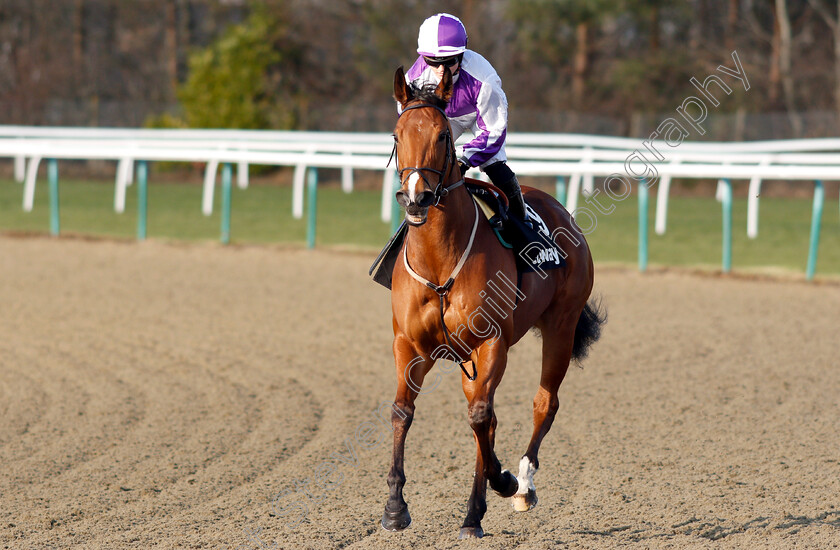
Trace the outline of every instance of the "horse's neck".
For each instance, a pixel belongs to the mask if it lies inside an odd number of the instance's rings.
[[[463,187],[455,189],[442,201],[440,207],[430,207],[426,223],[418,227],[410,227],[407,242],[409,263],[414,270],[429,280],[438,284],[444,284],[451,274],[467,247],[477,213],[471,203],[472,199]]]

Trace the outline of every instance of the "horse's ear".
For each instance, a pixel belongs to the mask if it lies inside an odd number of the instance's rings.
[[[401,65],[396,71],[394,79],[394,98],[402,105],[404,105],[413,98],[411,90],[406,81],[404,70]]]
[[[444,69],[441,81],[435,91],[435,94],[443,100],[448,103],[452,96],[453,90],[453,78],[451,73],[448,69]]]

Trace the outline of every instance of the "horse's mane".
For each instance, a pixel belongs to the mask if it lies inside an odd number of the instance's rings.
[[[437,86],[430,83],[421,87],[411,84],[410,86],[413,97],[412,101],[420,101],[428,103],[443,109],[445,109],[448,103],[447,101],[441,98],[435,93]]]

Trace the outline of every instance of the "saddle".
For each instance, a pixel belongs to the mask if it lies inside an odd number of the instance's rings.
[[[465,182],[465,187],[479,207],[503,248],[511,250],[516,261],[519,281],[523,273],[562,268],[567,264],[551,238],[551,233],[542,218],[525,202],[533,228],[514,216],[509,216],[506,200],[501,199],[496,187],[477,180],[470,179]],[[369,274],[374,281],[391,290],[391,281],[394,268],[407,233],[408,227],[404,219],[400,226],[379,254],[369,270]]]

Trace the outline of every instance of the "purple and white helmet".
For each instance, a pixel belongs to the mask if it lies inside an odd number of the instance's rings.
[[[439,13],[425,20],[419,29],[417,53],[427,57],[448,57],[460,54],[465,51],[467,43],[467,35],[465,27],[457,17],[444,13]]]

